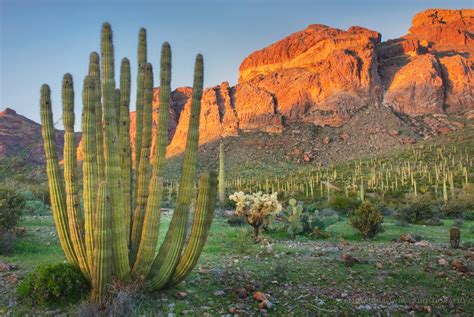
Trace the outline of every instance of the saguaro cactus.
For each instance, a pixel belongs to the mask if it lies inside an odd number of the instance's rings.
[[[41,89],[41,109],[42,129],[47,165],[48,180],[54,217],[61,245],[69,262],[79,267],[92,286],[92,299],[99,302],[104,300],[112,276],[126,283],[133,275],[152,291],[178,283],[185,278],[196,264],[207,237],[213,216],[217,187],[217,176],[214,172],[204,173],[199,182],[199,189],[191,231],[187,240],[187,224],[196,175],[197,152],[199,136],[200,105],[203,87],[203,57],[199,54],[196,59],[191,113],[181,181],[178,194],[177,206],[163,244],[156,255],[162,197],[166,147],[168,139],[168,131],[171,72],[171,51],[168,43],[163,44],[161,56],[160,93],[160,105],[156,146],[151,167],[149,163],[152,119],[153,76],[151,64],[146,64],[146,49],[145,30],[141,28],[139,36],[139,85],[136,99],[142,99],[140,118],[137,122],[137,127],[140,131],[137,152],[135,179],[131,170],[132,155],[129,136],[130,66],[128,59],[123,59],[121,64],[120,89],[116,90],[114,76],[114,61],[111,26],[105,22],[102,28],[102,80],[99,71],[99,55],[93,52],[90,58],[89,75],[84,79],[82,124],[83,140],[83,209],[79,205],[74,133],[73,88],[71,75],[66,74],[63,83],[64,126],[66,130],[64,176],[62,178],[58,162],[49,86],[43,85]],[[133,193],[138,193],[134,199]]]
[[[222,143],[220,144],[219,161],[219,184],[218,182],[219,188],[219,198],[220,208],[223,208],[225,201],[225,171],[224,150],[224,144]]]

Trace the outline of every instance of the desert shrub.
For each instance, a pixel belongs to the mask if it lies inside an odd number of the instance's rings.
[[[455,219],[453,222],[453,226],[460,228],[463,226],[464,222],[462,219]]]
[[[384,217],[378,208],[377,208],[371,203],[367,201],[364,201],[359,208],[350,213],[349,218],[351,226],[358,230],[362,234],[365,239],[370,239],[376,236],[377,233],[381,232]]]
[[[283,208],[278,200],[277,193],[269,194],[264,194],[261,192],[250,194],[246,194],[242,192],[236,192],[228,197],[229,199],[235,202],[236,206],[235,214],[238,216],[243,216],[248,224],[254,228],[253,233],[253,237],[256,242],[260,238],[258,237],[260,228],[266,221],[268,224],[268,218],[274,215]]]
[[[359,207],[360,205],[360,200],[357,199],[354,195],[347,197],[343,194],[337,193],[331,199],[329,203],[329,207],[335,210],[341,215],[347,215],[350,211],[355,209]]]
[[[402,207],[397,211],[395,216],[398,221],[413,224],[436,225],[441,225],[442,223],[439,218],[439,209],[436,205],[431,195],[429,193],[415,197],[409,197],[407,205]]]
[[[57,264],[40,266],[34,271],[29,273],[23,281],[17,286],[17,293],[20,298],[32,304],[44,307],[61,304],[66,304],[75,302],[79,300],[88,292],[89,286],[86,280],[78,268],[66,263],[61,263]]]
[[[13,250],[16,237],[15,232],[15,228],[20,220],[22,209],[25,203],[23,196],[16,191],[4,185],[0,187],[0,254],[4,254]]]
[[[290,199],[289,206],[278,214],[278,219],[280,222],[279,228],[289,233],[294,239],[296,235],[302,234],[317,237],[328,237],[324,230],[326,227],[338,221],[339,219],[337,212],[330,208],[326,208],[320,211],[316,210],[310,212],[307,210],[313,210],[304,206],[301,202],[299,203],[294,199]]]
[[[314,217],[315,227],[316,227],[320,230],[324,230],[325,229],[329,226],[339,221],[339,217],[338,213],[334,210],[330,208],[325,208],[321,210],[314,213]]]
[[[474,210],[468,210],[463,213],[463,218],[466,220],[474,220]]]
[[[449,200],[447,204],[442,208],[443,214],[448,217],[459,217],[463,216],[467,212],[474,211],[474,184],[467,184],[463,186],[463,187],[456,196],[456,197]]]

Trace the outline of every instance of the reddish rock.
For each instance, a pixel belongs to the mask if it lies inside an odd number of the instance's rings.
[[[399,131],[397,130],[389,130],[388,133],[390,136],[397,136],[399,135]]]
[[[267,299],[267,296],[263,293],[259,291],[253,293],[253,299],[257,301],[261,302]]]
[[[409,33],[415,35],[419,38],[431,43],[454,45],[452,44],[463,45],[469,45],[474,44],[474,40],[472,36],[472,31],[474,28],[474,10],[470,9],[458,10],[430,9],[415,15]]]
[[[474,74],[473,76],[474,63],[472,59],[470,60],[460,55],[455,55],[453,56],[447,56],[439,59],[441,66],[441,72],[445,87],[445,98],[444,102],[446,106],[446,112],[451,113],[464,113],[474,108]]]
[[[303,158],[304,162],[310,162],[312,159],[312,157],[308,154],[304,154]]]
[[[331,141],[330,137],[329,136],[325,136],[323,140],[323,144],[326,145],[330,143]]]
[[[410,115],[420,115],[436,113],[443,113],[444,88],[441,73],[441,67],[434,55],[429,54],[414,57],[411,61],[399,70],[395,75],[385,94],[384,103],[398,111]]]
[[[341,137],[342,140],[346,142],[348,141],[350,137],[348,133],[347,132],[343,132],[345,133],[342,133],[340,137]]]
[[[454,260],[452,263],[452,268],[457,271],[463,273],[468,273],[469,271],[467,267],[462,261],[458,260]]]

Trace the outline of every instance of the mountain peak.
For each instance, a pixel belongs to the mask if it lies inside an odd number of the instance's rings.
[[[16,115],[17,113],[16,111],[8,107],[6,107],[4,111],[0,112],[0,115]]]

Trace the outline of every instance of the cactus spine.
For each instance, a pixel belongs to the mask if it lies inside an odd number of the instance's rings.
[[[61,245],[69,262],[79,267],[92,284],[92,299],[97,302],[105,301],[107,294],[107,289],[112,277],[126,283],[132,277],[144,280],[144,285],[152,291],[178,283],[186,277],[197,262],[208,234],[213,216],[217,189],[217,175],[213,172],[204,174],[199,181],[199,190],[192,227],[187,241],[187,223],[196,175],[197,152],[199,136],[199,122],[203,84],[203,60],[200,54],[196,59],[193,93],[187,143],[176,209],[164,241],[156,256],[155,252],[157,241],[164,182],[163,178],[168,132],[171,72],[171,51],[168,43],[163,44],[161,60],[160,88],[160,105],[156,145],[151,168],[149,163],[152,129],[153,72],[150,64],[146,64],[142,72],[143,85],[136,94],[143,97],[140,122],[136,125],[141,131],[139,146],[140,156],[136,158],[138,178],[132,177],[131,163],[132,157],[129,132],[130,76],[130,62],[126,59],[121,60],[120,89],[115,88],[112,31],[109,23],[104,23],[102,30],[102,81],[100,74],[98,53],[92,53],[90,57],[89,73],[84,80],[82,121],[83,141],[83,212],[78,202],[79,189],[76,172],[72,76],[66,74],[63,87],[64,123],[66,131],[64,183],[61,177],[57,154],[49,88],[46,84],[41,87],[41,108],[42,130],[53,213]],[[146,60],[145,32],[143,28],[140,32],[139,61]],[[140,211],[131,217],[135,198]],[[132,194],[136,191],[139,195],[134,198]],[[132,228],[136,228],[134,234],[130,234]]]
[[[220,207],[223,208],[225,201],[225,171],[224,150],[224,144],[222,143],[220,144],[219,161],[219,197]]]

